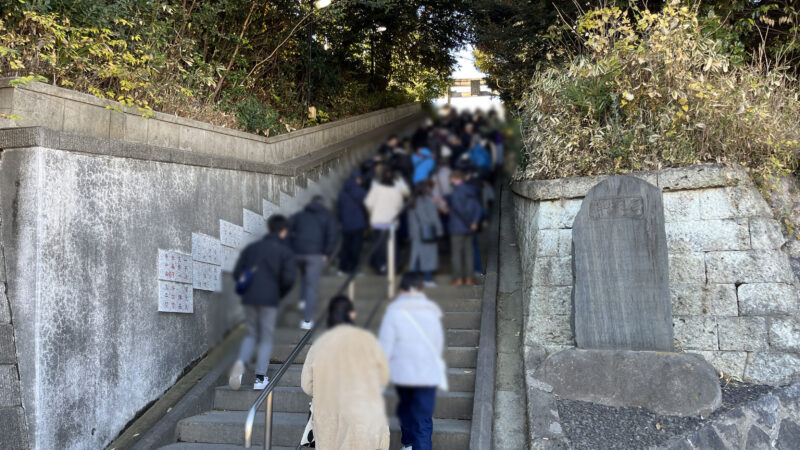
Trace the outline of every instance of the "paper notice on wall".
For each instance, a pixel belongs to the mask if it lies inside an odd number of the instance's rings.
[[[261,236],[265,235],[267,231],[265,219],[262,215],[254,212],[247,209],[243,209],[243,216],[244,230],[247,232],[260,237]]]
[[[167,281],[159,280],[158,284],[159,288],[159,304],[158,311],[163,312],[193,313],[193,292],[192,285]]]
[[[212,291],[217,292],[221,291],[221,267],[217,265],[203,263],[195,261],[193,265],[193,287],[199,290]]]
[[[192,256],[177,252],[159,249],[158,252],[158,280],[164,280],[191,284],[193,272],[192,267]]]
[[[229,222],[220,219],[220,240],[222,245],[225,246],[237,249],[243,247],[244,243],[244,228]]]
[[[213,237],[198,233],[192,233],[192,256],[195,261],[198,261],[211,264],[220,265],[220,241]]]
[[[240,254],[240,249],[228,247],[223,245],[221,248],[222,267],[221,265],[222,270],[229,273],[233,272],[236,263]]]

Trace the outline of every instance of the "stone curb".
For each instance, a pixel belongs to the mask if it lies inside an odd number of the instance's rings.
[[[749,174],[742,168],[737,166],[733,167],[719,164],[701,164],[683,168],[672,168],[659,171],[635,172],[628,175],[641,179],[658,187],[665,191],[673,191],[721,187],[750,183]],[[565,178],[549,180],[530,180],[513,182],[511,186],[513,192],[520,196],[533,200],[550,200],[580,198],[585,197],[589,190],[597,184],[612,176],[606,175],[592,177]]]
[[[215,125],[196,120],[159,112],[153,112],[153,119],[159,121],[244,139],[269,144],[279,142],[316,131],[339,127],[373,116],[383,114],[390,110],[419,109],[419,103],[415,102],[395,107],[391,107],[299,130],[275,136],[268,137]],[[141,117],[143,113],[138,108],[125,106],[118,102],[112,100],[99,98],[93,95],[39,82],[32,82],[11,86],[11,82],[19,77],[0,77],[0,89],[16,89],[55,97],[79,103],[105,108],[111,108],[118,109],[123,114]]]
[[[193,166],[287,176],[301,176],[314,169],[323,167],[327,163],[344,155],[351,147],[376,136],[384,135],[409,126],[422,120],[424,113],[419,113],[380,127],[343,142],[322,148],[306,155],[278,164],[263,163],[228,157],[223,157],[172,148],[127,142],[121,140],[101,138],[53,130],[45,127],[24,127],[0,129],[0,149],[8,149],[39,147],[81,153],[168,163],[175,163]]]
[[[483,292],[479,347],[477,356],[476,383],[471,424],[470,450],[491,450],[493,445],[494,401],[495,391],[496,343],[496,316],[497,294],[499,278],[498,274],[500,213],[501,205],[495,204],[490,218],[489,243]],[[500,185],[496,183],[495,187],[496,193]]]
[[[672,450],[702,448],[711,448],[715,450],[733,450],[743,448],[764,448],[793,449],[800,448],[800,381],[777,390],[756,400],[740,406],[730,411],[694,432],[671,440],[663,447]]]

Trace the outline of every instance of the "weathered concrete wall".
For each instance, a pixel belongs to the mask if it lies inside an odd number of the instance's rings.
[[[798,284],[784,249],[785,240],[770,208],[742,170],[706,165],[683,169],[671,169],[658,172],[633,174],[663,189],[670,272],[670,285],[676,347],[683,351],[700,353],[719,371],[731,376],[759,383],[780,383],[800,372],[800,323],[798,319]],[[599,177],[518,183],[514,185],[518,240],[523,261],[523,287],[527,300],[525,337],[527,370],[532,370],[545,355],[575,345],[570,325],[572,282],[572,224],[586,192],[603,178]]]
[[[379,127],[418,114],[421,107],[416,103],[381,110],[273,137],[263,137],[176,116],[158,113],[146,119],[137,108],[124,107],[119,103],[43,83],[33,82],[13,87],[9,84],[12,78],[0,78],[0,113],[18,116],[15,124],[20,127],[43,126],[56,130],[103,138],[118,139],[123,141],[242,159],[250,161],[276,164],[305,155],[323,147],[343,142]]]
[[[0,243],[6,254],[7,293],[12,313],[20,380],[19,390],[32,449],[97,449],[109,444],[136,413],[169,388],[191,362],[203,355],[243,318],[229,275],[223,273],[222,293],[194,290],[194,314],[158,313],[158,248],[192,254],[192,232],[220,237],[220,219],[243,226],[245,210],[254,211],[263,220],[274,212],[293,213],[318,193],[333,200],[345,176],[391,132],[402,132],[417,122],[410,117],[282,164],[256,163],[122,141],[90,137],[39,128],[11,128],[0,131],[0,214]]]
[[[6,295],[6,281],[4,251],[0,244],[0,448],[11,450],[28,448],[28,439],[27,424],[22,406],[16,350],[10,305]],[[0,217],[0,226],[2,223],[2,217]]]

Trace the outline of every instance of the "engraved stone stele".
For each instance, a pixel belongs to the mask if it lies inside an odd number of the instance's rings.
[[[668,259],[661,192],[654,186],[630,176],[617,176],[601,182],[588,192],[573,223],[573,329],[577,346],[551,355],[536,368],[533,379],[553,387],[554,394],[564,398],[613,406],[644,407],[660,414],[683,416],[708,415],[721,405],[721,390],[714,368],[700,355],[674,353],[672,319],[669,290]]]
[[[674,350],[669,285],[668,258],[661,191],[658,188],[640,179],[628,176],[617,176],[601,182],[588,192],[573,224],[574,304],[573,326],[577,347],[587,349],[614,349],[668,351]]]

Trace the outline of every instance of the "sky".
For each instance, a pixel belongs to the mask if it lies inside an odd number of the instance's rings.
[[[479,78],[487,76],[476,68],[474,63],[473,46],[469,45],[456,52],[457,64],[452,75],[453,79],[470,78]]]

